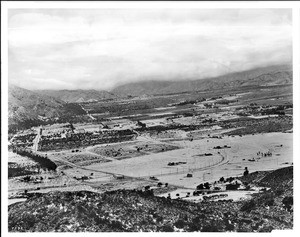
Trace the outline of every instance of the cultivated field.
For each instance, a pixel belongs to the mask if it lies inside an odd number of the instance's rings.
[[[292,96],[291,86],[272,87],[252,87],[243,89],[161,95],[141,98],[137,97],[98,102],[82,103],[81,105],[94,119],[88,122],[56,124],[32,128],[10,136],[12,149],[31,149],[35,153],[53,161],[58,166],[56,171],[43,173],[34,166],[30,173],[20,173],[18,177],[10,178],[9,189],[15,192],[22,192],[27,188],[30,192],[38,189],[44,192],[52,190],[64,190],[69,188],[76,190],[92,188],[100,192],[123,188],[127,189],[142,188],[149,185],[158,195],[166,195],[171,191],[183,197],[204,182],[213,182],[223,177],[242,176],[246,166],[250,172],[275,169],[293,165],[292,149],[293,129],[292,110]],[[240,195],[230,194],[228,199],[236,199],[248,196],[249,190]],[[157,189],[157,183],[168,184],[164,189]],[[14,162],[12,152],[9,158],[12,169]],[[25,181],[21,180],[29,174],[33,177]],[[194,198],[188,197],[194,202],[200,199]]]

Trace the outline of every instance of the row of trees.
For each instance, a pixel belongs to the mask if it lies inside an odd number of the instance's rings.
[[[56,164],[45,156],[43,156],[36,154],[31,151],[25,150],[26,149],[21,149],[13,148],[13,152],[19,155],[28,157],[29,158],[38,163],[41,167],[42,168],[49,170],[56,170],[57,166]]]

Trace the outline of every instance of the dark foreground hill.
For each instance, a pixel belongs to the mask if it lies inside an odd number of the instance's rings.
[[[275,229],[289,229],[293,228],[292,192],[293,188],[293,168],[289,167],[272,172],[258,172],[253,175],[248,175],[247,183],[262,181],[267,186],[271,187],[270,191],[257,194],[250,200],[235,202],[229,201],[202,202],[198,204],[180,200],[174,200],[153,196],[147,192],[132,190],[119,190],[100,194],[89,192],[55,192],[44,194],[33,194],[26,202],[13,204],[9,208],[9,220],[8,224],[10,232],[38,231],[43,232],[84,232],[122,232],[145,231],[157,231],[170,232],[180,230],[186,231],[217,232],[231,231],[246,232],[269,232]],[[275,176],[277,186],[273,181]]]
[[[175,81],[144,81],[121,85],[112,90],[113,93],[117,95],[124,96],[130,95],[139,96],[146,94],[150,95],[161,94],[171,94],[175,93],[199,91],[235,88],[246,86],[266,86],[281,85],[292,84],[292,66],[288,65],[277,65],[275,66],[270,66],[262,68],[257,68],[250,70],[232,73],[213,78],[210,78],[198,80],[189,80],[179,79]]]

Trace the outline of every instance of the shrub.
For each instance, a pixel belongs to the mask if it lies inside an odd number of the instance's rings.
[[[269,206],[273,206],[274,204],[274,198],[268,198],[265,202],[265,204]]]
[[[215,221],[210,221],[212,222],[208,223],[202,227],[201,232],[222,232],[223,230],[222,226],[219,222]]]
[[[247,201],[241,206],[240,210],[242,211],[249,212],[254,209],[255,209],[256,205],[255,201],[252,199],[248,201]]]
[[[163,226],[160,228],[160,231],[165,232],[174,232],[174,231],[173,227],[169,224],[167,224]]]
[[[278,189],[275,191],[276,195],[281,196],[283,193],[284,195],[284,190],[282,189]]]
[[[286,196],[282,201],[283,205],[289,210],[290,210],[293,204],[293,197],[291,196]]]
[[[274,228],[270,225],[265,225],[259,229],[259,232],[272,232],[272,231]]]
[[[272,192],[269,192],[265,193],[259,196],[258,200],[257,198],[258,203],[263,203],[265,205],[270,206],[274,205],[274,194]]]
[[[199,190],[204,189],[204,188],[203,184],[201,184],[197,186],[198,191]]]
[[[178,228],[183,229],[186,225],[185,221],[181,219],[178,219],[174,224],[174,226]]]
[[[210,189],[210,184],[207,182],[205,183],[204,184],[205,189]]]

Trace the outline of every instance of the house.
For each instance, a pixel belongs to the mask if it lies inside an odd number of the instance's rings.
[[[85,133],[85,129],[81,128],[80,129],[76,129],[76,133]]]
[[[116,177],[114,178],[119,179],[124,179],[126,177],[124,175],[118,174],[114,176]]]

